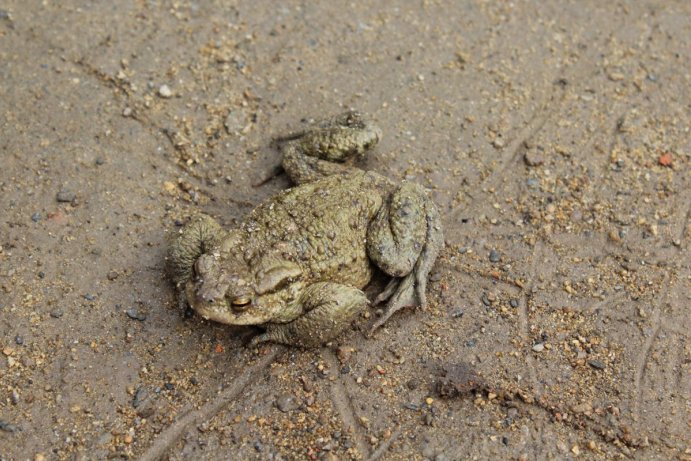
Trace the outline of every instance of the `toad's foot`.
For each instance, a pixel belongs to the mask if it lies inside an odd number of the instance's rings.
[[[358,112],[350,111],[321,122],[306,130],[289,136],[282,140],[283,162],[284,169],[293,181],[297,184],[315,181],[324,177],[349,171],[350,167],[343,164],[346,160],[359,157],[367,150],[376,144],[381,137],[381,130],[362,117]]]
[[[253,338],[250,344],[252,346],[268,341],[303,347],[317,347],[333,339],[343,331],[352,321],[358,313],[368,305],[368,301],[365,295],[361,290],[345,285],[328,282],[319,282],[311,285],[306,289],[301,298],[301,302],[306,313],[291,322],[283,324],[268,324],[265,332]]]
[[[385,312],[370,328],[368,336],[387,321],[394,313],[406,306],[425,306],[427,277],[443,245],[443,237],[441,229],[441,221],[438,210],[421,186],[411,183],[404,183],[392,196],[389,204],[384,204],[368,230],[368,255],[382,270],[393,277],[387,286],[377,298],[374,304],[388,301]]]

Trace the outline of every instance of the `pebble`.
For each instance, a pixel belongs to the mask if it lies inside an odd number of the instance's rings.
[[[132,115],[133,111],[130,107],[127,107],[123,110],[122,115],[125,117],[129,117]]]
[[[606,365],[602,362],[598,360],[589,360],[587,363],[592,367],[599,370],[602,370],[606,368]]]
[[[509,301],[511,307],[514,308],[518,308],[519,306],[519,301],[517,299],[513,298]]]
[[[489,258],[490,262],[496,263],[501,261],[501,257],[499,253],[496,250],[492,249],[489,254]]]
[[[464,314],[464,310],[460,308],[456,309],[451,313],[452,318],[461,318]]]
[[[22,345],[24,344],[24,340],[22,336],[18,335],[16,335],[15,338],[15,343],[18,345]]]
[[[532,350],[535,352],[542,352],[545,348],[544,343],[538,343],[534,345],[533,344]]]
[[[57,202],[66,203],[73,202],[76,198],[76,194],[73,192],[67,189],[63,188],[57,193],[56,198]]]
[[[93,301],[96,300],[96,295],[90,294],[87,293],[84,297],[85,299],[89,301]]]
[[[39,222],[41,219],[41,214],[38,212],[36,212],[31,215],[32,222]]]
[[[525,152],[524,157],[524,162],[529,166],[533,167],[542,165],[544,162],[544,158],[541,152],[536,149],[530,149]]]
[[[286,413],[294,410],[298,408],[299,406],[294,396],[290,394],[281,394],[276,400],[276,407],[282,412]]]
[[[108,272],[106,277],[107,277],[108,280],[112,281],[118,278],[119,275],[117,271],[113,270],[112,270]]]
[[[139,407],[148,397],[148,391],[143,387],[139,387],[136,391],[132,402],[132,406],[135,408]]]
[[[245,115],[238,111],[230,111],[226,117],[224,121],[224,126],[228,134],[232,134],[240,132],[243,130],[245,122]]]
[[[13,433],[13,432],[17,432],[21,429],[15,425],[3,420],[0,420],[0,430],[3,431]]]
[[[54,310],[50,312],[50,316],[53,318],[57,319],[61,318],[64,314],[61,310]]]
[[[169,86],[165,84],[164,84],[159,87],[158,92],[159,96],[163,98],[168,98],[172,97],[173,93]]]
[[[144,321],[147,317],[146,313],[140,312],[136,307],[132,307],[130,308],[129,308],[125,311],[127,316],[132,319],[140,321]]]

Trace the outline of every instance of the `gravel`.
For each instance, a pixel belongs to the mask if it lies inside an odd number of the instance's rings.
[[[64,203],[68,203],[73,202],[76,198],[76,194],[70,190],[68,189],[63,188],[56,194],[56,198],[57,202]]]
[[[294,395],[288,394],[281,394],[276,400],[276,406],[280,411],[285,413],[293,411],[299,407]]]

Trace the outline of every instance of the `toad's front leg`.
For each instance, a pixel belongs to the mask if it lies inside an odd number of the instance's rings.
[[[184,288],[186,284],[193,276],[195,263],[201,255],[206,253],[216,246],[226,238],[227,234],[214,219],[207,215],[200,214],[183,227],[172,243],[169,252],[168,262],[174,283],[179,292],[179,303],[185,304]]]
[[[250,345],[255,345],[262,342],[269,341],[295,346],[308,347],[316,347],[328,342],[337,337],[368,304],[368,300],[362,291],[350,286],[329,282],[317,282],[306,288],[300,299],[304,312],[300,317],[288,323],[282,324],[268,324],[264,333],[254,337]]]

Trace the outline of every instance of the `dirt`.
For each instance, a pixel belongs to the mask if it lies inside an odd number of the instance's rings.
[[[105,459],[432,459],[691,459],[690,273],[689,238],[691,128],[691,4],[685,1],[609,2],[280,2],[27,2],[0,6],[0,209],[0,460]],[[377,311],[331,345],[308,351],[277,346],[245,347],[254,331],[209,323],[180,311],[164,269],[168,238],[188,216],[200,209],[230,226],[267,197],[289,186],[272,139],[351,107],[369,114],[384,131],[384,139],[362,167],[428,186],[442,213],[447,244],[431,275],[428,308],[399,312],[369,340],[360,331]]]

